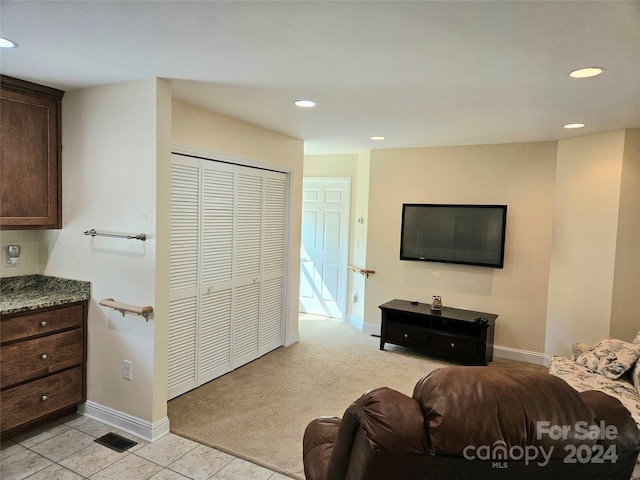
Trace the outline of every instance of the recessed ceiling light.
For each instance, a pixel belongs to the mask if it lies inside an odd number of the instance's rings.
[[[384,136],[371,136],[370,139],[372,140],[379,141],[384,140],[387,138]]]
[[[564,128],[567,129],[576,129],[584,127],[586,125],[583,123],[573,123],[571,124],[566,124],[562,127]]]
[[[316,106],[316,104],[314,101],[310,100],[306,100],[302,99],[304,100],[298,100],[294,102],[295,105],[299,107],[306,108],[310,108]]]
[[[0,48],[14,48],[19,47],[17,43],[9,39],[0,37]]]
[[[569,73],[569,76],[573,78],[587,78],[596,76],[604,73],[606,69],[602,67],[584,67],[586,68],[581,68],[573,71]]]

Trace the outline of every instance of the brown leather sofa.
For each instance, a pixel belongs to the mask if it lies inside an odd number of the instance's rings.
[[[547,373],[489,367],[448,367],[435,370],[417,383],[412,398],[386,387],[368,391],[348,407],[342,419],[323,417],[313,420],[306,429],[303,442],[304,471],[307,480],[430,480],[539,479],[548,480],[595,479],[602,480],[629,479],[640,449],[640,433],[630,414],[617,399],[597,391],[578,393],[564,381]]]

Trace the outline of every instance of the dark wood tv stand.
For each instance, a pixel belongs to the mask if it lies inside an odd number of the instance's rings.
[[[493,358],[493,346],[496,315],[488,313],[445,307],[438,311],[431,309],[429,304],[420,303],[414,304],[409,301],[394,299],[380,306],[382,313],[382,324],[379,349],[384,350],[385,342],[417,349],[431,355],[445,357],[468,365],[487,365]]]

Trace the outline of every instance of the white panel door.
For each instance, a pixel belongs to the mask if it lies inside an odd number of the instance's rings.
[[[302,235],[301,252],[300,292],[299,308],[301,312],[344,319],[346,304],[346,282],[348,247],[348,235],[350,204],[350,178],[315,178],[309,177],[303,179]]]
[[[173,155],[172,161],[171,202],[170,220],[171,225],[169,329],[168,352],[168,397],[172,398],[197,386],[196,364],[197,360],[197,322],[198,312],[199,240],[200,162],[195,159]]]

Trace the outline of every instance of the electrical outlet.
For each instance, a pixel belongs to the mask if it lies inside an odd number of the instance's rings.
[[[123,360],[123,364],[122,377],[127,380],[131,381],[132,379],[132,362],[128,360]]]

